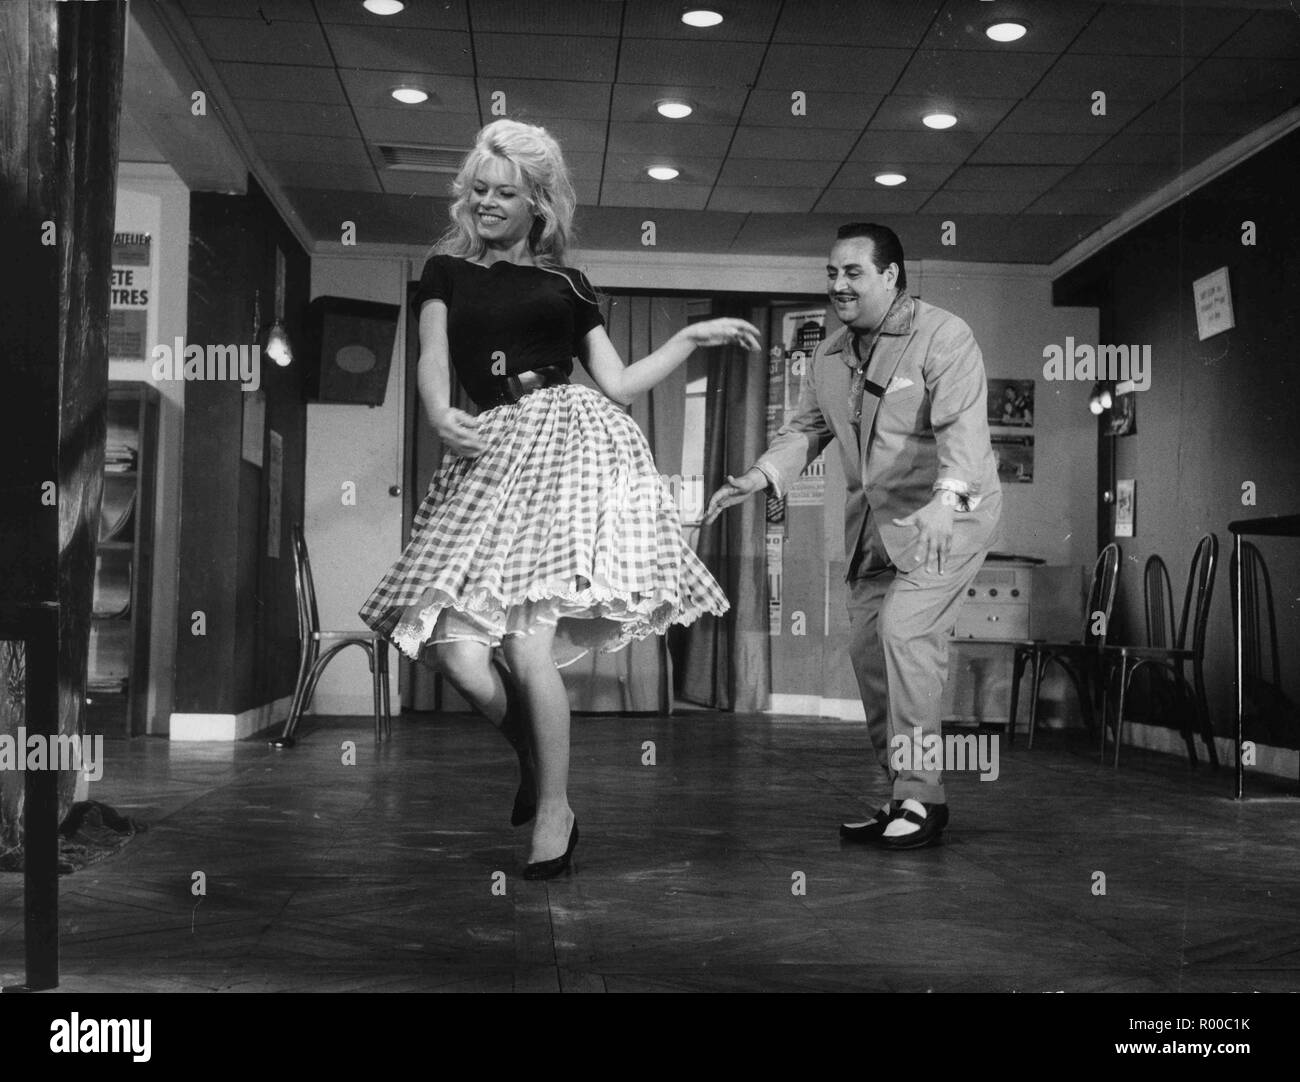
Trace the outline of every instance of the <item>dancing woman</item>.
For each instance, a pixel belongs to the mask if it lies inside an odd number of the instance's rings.
[[[567,796],[570,714],[556,658],[577,648],[612,650],[729,606],[717,583],[682,539],[679,516],[639,428],[622,407],[675,371],[697,347],[734,343],[758,351],[759,331],[744,320],[725,318],[689,325],[648,356],[626,367],[606,334],[593,289],[581,272],[563,266],[576,201],[559,146],[542,128],[502,119],[481,130],[454,183],[450,226],[426,264],[414,302],[420,332],[419,393],[429,420],[448,451],[415,517],[410,543],[360,610],[364,620],[416,660],[432,645],[441,671],[471,704],[500,730],[518,754],[521,778],[511,823],[534,822],[526,879],[547,879],[568,869],[579,833]],[[449,365],[480,411],[475,417],[450,406]],[[576,354],[601,392],[567,382]],[[498,647],[506,668],[493,662]]]

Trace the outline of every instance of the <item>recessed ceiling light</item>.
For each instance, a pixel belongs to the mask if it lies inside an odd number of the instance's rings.
[[[647,169],[648,175],[654,179],[662,181],[672,180],[679,175],[679,171],[674,168],[666,166],[655,166]]]
[[[1003,43],[1013,42],[1023,37],[1027,32],[1027,28],[1024,24],[1017,22],[1004,22],[989,26],[986,31],[987,36],[992,40]]]
[[[714,9],[689,7],[682,12],[681,20],[688,25],[699,28],[715,27],[723,21],[723,15]]]
[[[667,118],[674,119],[684,118],[692,114],[694,108],[684,101],[671,99],[658,102],[656,107],[659,114]]]
[[[398,87],[392,91],[392,96],[397,100],[403,103],[410,104],[418,104],[427,100],[429,96],[427,92],[414,87]]]
[[[944,130],[952,127],[957,123],[957,119],[954,115],[940,112],[936,112],[923,117],[923,123],[928,127],[937,130]]]
[[[373,14],[382,16],[393,15],[403,10],[405,4],[399,0],[363,0],[363,7]]]
[[[877,183],[886,186],[895,186],[903,184],[907,179],[904,175],[897,173],[883,173],[878,175],[874,178]]]

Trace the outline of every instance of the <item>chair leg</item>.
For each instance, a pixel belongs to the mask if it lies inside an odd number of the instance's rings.
[[[1033,669],[1031,681],[1031,697],[1028,742],[1028,749],[1032,751],[1036,725],[1038,706],[1038,700],[1041,683],[1041,679],[1047,663],[1047,657],[1036,649],[1032,657],[1031,662]]]
[[[1008,745],[1013,747],[1015,738],[1018,718],[1018,704],[1021,681],[1026,660],[1029,656],[1027,652],[1017,647],[1014,653],[1013,662],[1013,670],[1009,710],[1008,733]]]
[[[372,681],[372,702],[374,721],[375,742],[379,744],[382,740],[382,697],[380,668],[377,653],[373,641],[368,647],[367,652]]]
[[[1207,756],[1212,767],[1217,770],[1220,764],[1208,707],[1208,701],[1201,667],[1197,662],[1193,661],[1196,701],[1202,739],[1206,746]]]
[[[391,738],[390,670],[388,660],[388,644],[386,640],[378,640],[375,647],[379,652],[379,665],[382,676],[381,688],[382,693],[385,735]]]
[[[300,660],[294,693],[288,717],[282,730],[281,739],[286,740],[292,737],[305,707],[303,695],[305,690],[308,674],[319,650],[313,649],[314,643],[309,642],[304,647],[300,655]]]
[[[1118,767],[1124,717],[1124,710],[1127,690],[1133,674],[1136,670],[1129,669],[1126,662],[1121,669],[1118,700],[1115,721],[1114,742],[1115,740],[1113,767]]]

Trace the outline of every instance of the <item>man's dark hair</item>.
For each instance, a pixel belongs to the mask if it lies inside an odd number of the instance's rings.
[[[903,251],[900,240],[894,231],[886,226],[874,223],[850,223],[840,227],[837,232],[837,240],[856,238],[866,238],[873,242],[873,264],[878,272],[882,272],[891,262],[898,266],[897,288],[901,293],[906,291],[906,274]]]

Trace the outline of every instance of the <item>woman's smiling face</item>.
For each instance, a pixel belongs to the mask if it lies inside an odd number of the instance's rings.
[[[493,247],[508,247],[527,237],[534,218],[528,199],[527,187],[517,167],[505,159],[490,157],[481,166],[472,184],[468,205],[480,238]]]

